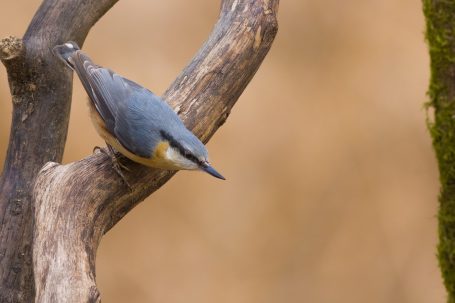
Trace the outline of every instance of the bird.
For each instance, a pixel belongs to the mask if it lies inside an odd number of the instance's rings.
[[[105,141],[112,157],[116,170],[125,182],[129,186],[116,161],[115,150],[119,153],[133,161],[149,167],[170,170],[199,170],[207,173],[219,179],[226,179],[212,167],[208,158],[208,151],[202,142],[189,130],[185,126],[181,119],[164,100],[139,84],[121,76],[110,69],[96,65],[79,47],[75,42],[69,41],[53,48],[53,53],[77,74],[83,86],[89,97],[89,106],[91,119],[97,132]]]

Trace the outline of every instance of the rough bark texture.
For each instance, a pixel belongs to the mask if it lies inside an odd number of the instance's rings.
[[[36,13],[23,39],[9,38],[0,41],[0,58],[7,69],[13,105],[13,116],[8,149],[3,171],[0,181],[0,302],[29,302],[33,300],[34,292],[32,262],[32,236],[33,220],[31,198],[31,190],[35,176],[47,161],[61,161],[67,133],[72,86],[72,74],[61,66],[50,52],[51,46],[69,40],[74,40],[82,44],[88,32],[95,23],[117,0],[89,0],[83,1],[61,0],[45,0]]]
[[[61,160],[67,129],[72,80],[70,72],[49,53],[52,46],[70,40],[82,43],[90,28],[116,1],[100,0],[45,0],[33,20],[23,40],[9,39],[0,42],[0,57],[7,68],[14,106],[10,145],[1,181],[0,210],[2,225],[0,236],[0,275],[1,279],[0,302],[31,302],[35,296],[35,302],[98,302],[100,298],[95,282],[95,263],[96,251],[102,236],[130,210],[173,176],[173,172],[150,169],[124,159],[131,172],[124,172],[132,188],[131,192],[114,171],[110,160],[104,153],[96,153],[78,162],[62,165],[55,163]],[[277,31],[276,15],[279,0],[223,0],[219,19],[209,38],[194,58],[163,96],[177,111],[189,129],[206,142],[226,120],[232,107],[259,67],[270,48]],[[38,171],[47,162],[43,169]]]
[[[455,1],[424,0],[423,5],[426,18],[426,35],[429,47],[431,62],[431,78],[429,92],[430,99],[429,106],[434,107],[434,121],[428,123],[431,132],[439,166],[441,187],[439,199],[440,205],[438,216],[439,226],[438,258],[445,286],[448,292],[448,302],[455,303],[455,118]]]

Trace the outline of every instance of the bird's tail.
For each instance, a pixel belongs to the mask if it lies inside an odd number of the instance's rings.
[[[67,65],[72,69],[74,69],[74,64],[71,59],[72,54],[81,49],[79,47],[76,42],[70,41],[69,41],[65,43],[64,44],[55,46],[53,49],[53,53],[63,61]]]

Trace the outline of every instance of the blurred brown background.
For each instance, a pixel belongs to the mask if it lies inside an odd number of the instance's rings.
[[[426,113],[423,107],[429,74],[429,62],[424,39],[424,23],[419,0],[351,1],[282,0],[279,13],[280,30],[272,49],[256,76],[243,94],[228,120],[208,145],[214,166],[228,178],[225,183],[201,173],[181,172],[160,190],[135,209],[104,238],[98,253],[97,275],[104,302],[238,302],[242,303],[353,302],[445,302],[445,296],[435,256],[438,176],[429,135],[425,126]],[[107,66],[161,94],[191,58],[208,35],[217,17],[219,2],[214,0],[168,1],[127,0],[119,2],[91,31],[84,48],[97,63]],[[95,132],[87,115],[86,96],[77,80],[75,86],[69,133],[64,162],[74,161],[91,153],[94,146],[104,144]],[[0,13],[0,37],[23,34],[40,1],[36,0],[3,1]],[[2,67],[0,74],[0,126],[1,158],[5,153],[10,121],[10,99],[5,71]]]

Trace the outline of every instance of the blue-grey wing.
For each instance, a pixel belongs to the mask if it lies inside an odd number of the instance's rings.
[[[96,109],[105,123],[108,131],[115,136],[120,143],[129,151],[141,157],[150,157],[155,145],[161,140],[160,129],[160,125],[165,122],[162,114],[171,112],[176,116],[165,102],[151,92],[134,82],[124,78],[110,70],[97,66],[82,52],[78,51],[73,61],[75,69],[81,81]],[[167,121],[172,125],[173,121]],[[175,120],[173,116],[170,120]]]

